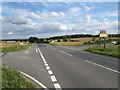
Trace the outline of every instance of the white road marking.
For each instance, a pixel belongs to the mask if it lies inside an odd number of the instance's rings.
[[[117,73],[120,73],[120,72],[107,67],[101,65],[87,60],[84,60],[87,62],[95,65],[106,69]]]
[[[48,70],[51,68],[48,66],[45,68]]]
[[[54,50],[56,50],[56,48],[50,47]]]
[[[72,55],[60,50],[60,52],[61,52],[70,56],[72,56]]]
[[[56,89],[57,90],[61,90],[61,85],[60,87],[59,83],[55,83],[54,86]]]
[[[52,70],[48,70],[49,75],[50,74],[53,74]]]
[[[36,48],[36,53],[38,53],[38,50]]]
[[[41,51],[40,50],[39,48],[38,50],[44,62],[45,61],[46,61]]]
[[[46,64],[48,63],[46,61],[42,61]]]
[[[20,73],[27,77],[31,79],[39,85],[46,90],[49,90],[47,87],[37,80],[31,76],[21,71],[19,71]]]
[[[29,51],[25,51],[25,53],[29,53]]]
[[[55,76],[53,75],[54,76],[50,76],[52,81],[52,82],[56,82],[57,80]]]
[[[47,62],[45,65],[46,66],[48,66]]]
[[[41,56],[44,63],[46,67],[46,69],[47,69],[49,74],[53,76],[50,76],[50,77],[52,81],[53,82],[57,82],[57,80],[55,76],[51,74],[53,74],[52,70],[50,70],[50,68],[48,64],[47,63],[47,62],[44,57],[42,53],[38,47],[38,51],[40,55]],[[62,90],[60,85],[58,84],[60,83],[55,83],[54,86],[56,89],[56,90],[60,89],[58,90]]]

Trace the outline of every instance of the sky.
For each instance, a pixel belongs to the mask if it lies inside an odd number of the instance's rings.
[[[113,34],[118,33],[118,3],[116,2],[2,2],[4,3],[0,4],[0,20],[2,24],[2,38],[5,39],[10,39],[12,38],[21,39],[32,37],[34,36],[40,38],[46,38],[54,36],[68,35],[77,34],[88,34],[97,35],[100,31],[101,30],[106,30],[108,33]]]

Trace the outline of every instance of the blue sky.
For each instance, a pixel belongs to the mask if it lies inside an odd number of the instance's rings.
[[[2,7],[2,11],[0,14],[0,19],[2,22],[2,36],[4,39],[9,38],[28,38],[31,36],[35,36],[41,38],[50,37],[59,35],[74,34],[98,34],[100,30],[107,30],[108,33],[118,33],[118,27],[117,29],[118,21],[118,3],[116,2],[3,2],[1,7],[1,4],[0,6],[0,10]]]

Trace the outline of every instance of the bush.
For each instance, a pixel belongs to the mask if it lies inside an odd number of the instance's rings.
[[[59,40],[58,38],[57,42],[61,42],[60,38]]]

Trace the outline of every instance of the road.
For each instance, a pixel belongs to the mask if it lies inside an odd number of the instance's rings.
[[[71,47],[59,46],[40,44],[38,44],[28,49],[16,52],[12,52],[5,55],[2,59],[2,63],[8,66],[14,67],[15,68],[23,72],[24,72],[33,77],[44,84],[46,86],[49,88],[118,88],[118,73],[119,75],[118,68],[118,59],[110,57],[103,56],[89,53],[83,51],[84,48],[88,48],[86,47]]]

